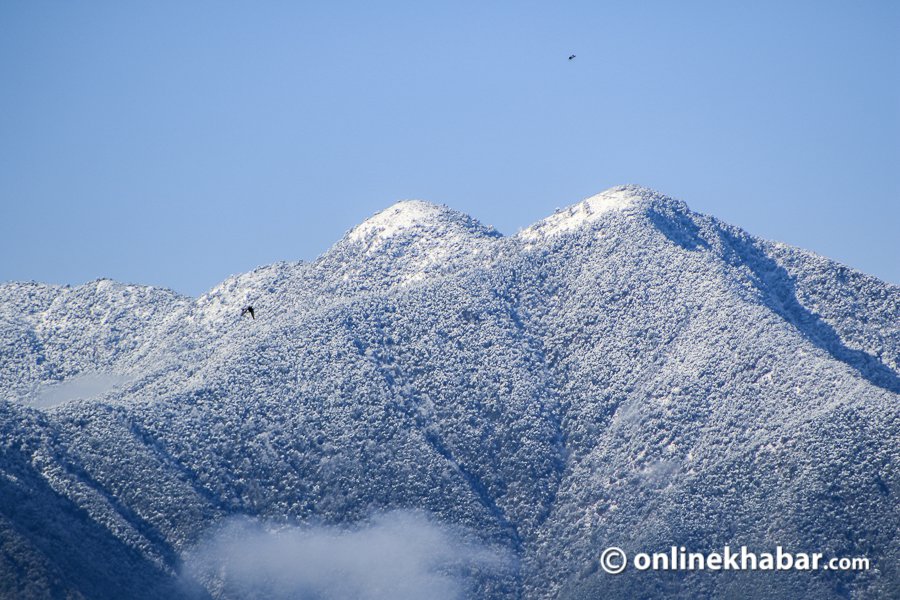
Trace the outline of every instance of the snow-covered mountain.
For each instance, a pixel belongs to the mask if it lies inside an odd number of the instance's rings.
[[[841,598],[898,597],[900,586],[900,289],[795,247],[763,241],[647,189],[627,185],[599,194],[507,237],[454,210],[417,201],[398,203],[359,225],[312,263],[278,263],[230,278],[197,300],[165,290],[102,280],[74,288],[31,283],[0,285],[0,597],[238,597],[262,590],[231,576],[241,569],[213,564],[220,553],[197,554],[238,516],[257,520],[267,532],[300,531],[283,549],[335,539],[383,540],[400,530],[400,547],[427,539],[479,559],[472,563],[441,555],[415,581],[433,590],[478,598],[729,597]],[[872,569],[852,572],[630,572],[612,577],[598,568],[598,554],[608,546],[653,553],[681,545],[694,552],[719,551],[726,545],[872,559]],[[277,587],[267,570],[267,596],[341,597],[302,578]],[[453,572],[453,584],[440,588],[430,571]],[[256,320],[240,316],[247,304],[255,306]],[[296,554],[305,563],[323,553]]]

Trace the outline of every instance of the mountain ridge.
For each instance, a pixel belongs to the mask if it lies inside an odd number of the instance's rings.
[[[898,494],[898,365],[900,361],[900,288],[791,247],[761,240],[648,189],[623,185],[561,210],[515,235],[505,237],[444,206],[400,203],[402,228],[389,222],[394,206],[363,222],[313,262],[272,264],[228,279],[195,300],[155,288],[100,282],[77,288],[28,284],[0,284],[0,382],[4,391],[0,469],[28,485],[0,477],[0,488],[73,503],[94,539],[85,558],[107,549],[109,536],[146,561],[145,577],[165,586],[209,528],[235,514],[281,522],[351,524],[384,510],[416,508],[510,550],[518,559],[515,573],[474,576],[472,597],[588,597],[646,589],[653,595],[714,596],[739,588],[752,597],[835,597],[886,594],[897,586]],[[876,558],[879,570],[861,573],[793,573],[768,579],[747,574],[686,574],[676,581],[664,574],[628,573],[612,579],[597,569],[596,556],[608,545],[649,552],[683,544],[698,552],[727,544],[745,543],[767,552],[777,544]],[[102,577],[87,559],[88,577],[68,580],[65,567],[24,570],[46,586],[94,592]],[[21,528],[37,518],[0,507],[0,540],[15,548],[31,543]],[[61,559],[41,542],[36,553],[5,551],[13,558],[52,566]],[[199,593],[238,598],[227,580],[212,578]],[[0,569],[0,586],[17,581],[18,574]],[[46,537],[55,535],[52,520],[34,525]],[[257,320],[239,316],[246,303],[257,308]],[[36,399],[56,402],[37,411]]]

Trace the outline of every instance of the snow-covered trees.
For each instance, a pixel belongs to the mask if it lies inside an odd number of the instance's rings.
[[[424,509],[440,520],[472,528],[486,541],[508,547],[520,559],[516,576],[487,587],[495,597],[594,597],[643,589],[666,589],[687,597],[728,594],[736,588],[803,596],[880,593],[897,583],[899,459],[900,289],[803,251],[761,241],[648,190],[626,186],[591,198],[508,238],[449,208],[403,202],[360,225],[313,263],[279,263],[231,278],[196,300],[163,290],[101,281],[74,288],[26,284],[0,285],[0,450],[0,493],[41,503],[49,522],[0,502],[0,552],[46,585],[94,595],[104,572],[102,554],[113,546],[127,548],[135,573],[161,587],[180,570],[179,557],[220,520],[238,513],[281,523],[348,523],[391,509]],[[612,581],[595,568],[598,552],[611,544],[651,552],[677,544],[700,552],[728,544],[751,544],[763,551],[782,545],[849,556],[865,554],[881,566],[869,573],[800,573],[763,582],[696,574],[675,581],[649,572]],[[67,563],[41,539],[69,535],[73,513],[90,544],[82,562]],[[100,374],[114,383],[68,400],[58,383]],[[18,575],[0,567],[0,591],[18,581]],[[240,320],[240,308],[252,302],[258,319]],[[38,405],[52,387],[55,406],[36,411]]]

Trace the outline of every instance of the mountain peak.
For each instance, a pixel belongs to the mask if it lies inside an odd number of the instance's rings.
[[[607,190],[561,210],[521,231],[519,237],[528,241],[551,237],[576,230],[599,219],[603,215],[613,212],[624,212],[649,206],[653,202],[666,199],[653,190],[637,185],[622,185]]]
[[[422,235],[432,239],[455,237],[499,237],[498,233],[490,227],[486,227],[470,216],[447,207],[419,200],[403,200],[377,213],[349,231],[345,238],[347,242],[365,244],[368,250],[375,250],[395,238],[403,237],[407,234]]]
[[[436,274],[450,272],[480,253],[502,236],[491,227],[485,226],[471,216],[448,207],[418,200],[405,200],[394,204],[374,215],[352,229],[322,257],[321,264],[342,263],[343,281],[373,280],[389,285],[415,282]]]
[[[458,228],[472,230],[488,230],[470,216],[452,209],[444,205],[440,205],[420,200],[403,200],[396,203],[370,217],[349,232],[346,239],[352,242],[368,242],[370,246],[407,233],[418,233],[430,230],[434,233],[439,234]]]
[[[396,203],[386,209],[379,212],[351,230],[347,236],[350,241],[362,242],[374,237],[381,239],[389,238],[405,230],[424,226],[428,226],[440,221],[444,213],[451,212],[450,209],[427,202],[418,200],[405,200]]]

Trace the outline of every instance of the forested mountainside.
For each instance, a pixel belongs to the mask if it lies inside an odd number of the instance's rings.
[[[508,237],[452,209],[416,201],[400,202],[359,225],[313,263],[277,263],[229,279],[196,300],[161,289],[99,280],[75,288],[24,282],[0,284],[0,597],[297,597],[343,597],[364,592],[373,597],[454,597],[492,598],[709,597],[860,598],[900,596],[900,289],[803,250],[758,239],[651,190],[627,185],[589,198]],[[720,551],[724,546],[870,557],[872,569],[852,572],[627,572],[613,577],[598,568],[598,555],[608,546],[650,553],[681,545],[695,552]],[[339,562],[363,547],[393,548],[436,540],[446,551],[378,585],[343,589],[319,574],[297,575],[318,535],[346,544],[332,562],[343,572],[357,568]],[[252,568],[241,569],[227,540],[253,539]],[[282,552],[260,551],[270,536]],[[256,319],[240,315],[245,305],[254,305]],[[251,535],[240,522],[264,528]]]

